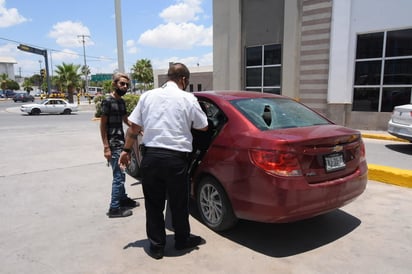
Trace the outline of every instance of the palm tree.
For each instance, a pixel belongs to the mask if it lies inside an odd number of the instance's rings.
[[[29,95],[30,93],[33,89],[32,87],[33,83],[30,78],[26,78],[23,83],[23,90],[25,90]]]
[[[140,89],[147,90],[153,88],[153,70],[152,65],[150,60],[146,59],[141,59],[136,62],[136,63],[132,68],[133,73],[132,74],[132,79],[136,79],[139,84]]]
[[[81,72],[84,76],[85,77],[84,84],[84,94],[88,93],[88,90],[87,89],[89,85],[88,82],[88,76],[91,72],[90,68],[88,67],[90,66],[84,65],[81,68]]]
[[[67,91],[68,95],[68,99],[70,103],[74,103],[73,96],[74,92],[81,84],[81,75],[79,72],[80,65],[68,64],[67,64],[63,62],[62,65],[58,65],[56,70],[55,71],[57,75],[56,79],[57,85],[61,87],[63,91]]]

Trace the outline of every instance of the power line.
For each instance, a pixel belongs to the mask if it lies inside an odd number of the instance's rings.
[[[37,45],[31,44],[24,42],[14,40],[2,37],[0,37],[0,40],[2,40],[10,42],[17,44],[23,44],[38,48],[41,48],[52,51],[57,52],[63,53],[69,55],[73,55],[81,57],[82,55],[82,54],[67,52],[65,51],[48,48]],[[86,57],[89,59],[96,59],[100,61],[115,61],[116,59],[117,58],[103,57],[99,57],[87,55]]]

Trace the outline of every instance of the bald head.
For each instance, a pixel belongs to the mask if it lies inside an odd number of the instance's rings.
[[[188,69],[184,64],[180,63],[174,63],[169,66],[168,74],[168,79],[176,82],[183,77],[187,79],[189,79],[190,75],[190,73]]]

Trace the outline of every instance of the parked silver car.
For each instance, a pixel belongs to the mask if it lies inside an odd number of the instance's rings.
[[[408,104],[404,105],[401,105],[394,108],[390,121],[388,123],[388,133],[402,139],[405,139],[412,142],[412,104]]]

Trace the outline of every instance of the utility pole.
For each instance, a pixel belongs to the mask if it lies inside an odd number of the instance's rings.
[[[123,46],[122,24],[121,15],[121,0],[115,0],[115,11],[116,27],[117,43],[118,63],[118,71],[124,73],[125,71],[124,59]]]
[[[84,64],[85,84],[85,88],[84,93],[85,95],[88,91],[88,69],[86,61],[85,43],[85,39],[86,37],[90,38],[90,36],[88,35],[78,35],[78,37],[82,39],[81,41],[83,45]]]

